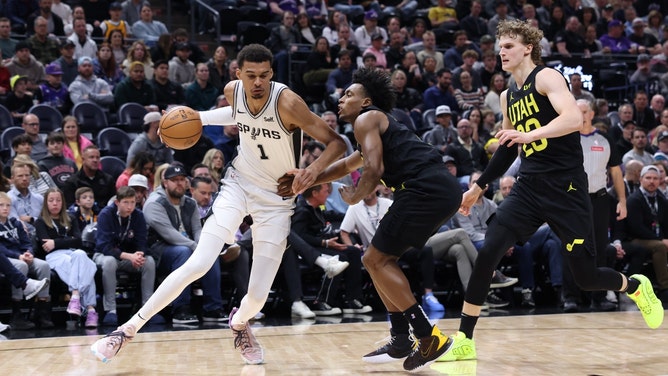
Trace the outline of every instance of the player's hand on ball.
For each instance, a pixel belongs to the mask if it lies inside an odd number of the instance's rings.
[[[282,197],[291,197],[295,195],[292,189],[294,177],[294,175],[289,172],[278,179],[278,185],[277,194]]]

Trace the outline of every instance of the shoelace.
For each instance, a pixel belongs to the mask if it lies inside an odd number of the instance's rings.
[[[243,351],[244,350],[252,347],[248,333],[246,329],[245,328],[241,330],[233,330],[236,332],[236,336],[234,341],[234,345],[236,349],[241,347]]]
[[[105,337],[109,337],[110,341],[108,343],[108,347],[115,348],[116,348],[115,355],[119,352],[121,348],[123,343],[132,339],[134,337],[126,335],[122,330],[121,330],[110,333]]]

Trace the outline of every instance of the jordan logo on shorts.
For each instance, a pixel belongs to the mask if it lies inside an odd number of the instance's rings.
[[[567,192],[575,191],[578,190],[574,187],[573,186],[572,182],[571,181],[569,184],[568,190],[567,188]]]

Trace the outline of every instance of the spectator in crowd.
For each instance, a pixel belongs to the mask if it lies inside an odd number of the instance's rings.
[[[398,69],[393,71],[390,77],[392,82],[393,87],[397,97],[395,107],[404,111],[414,119],[421,119],[422,96],[419,91],[411,87],[407,87],[407,77],[403,70]]]
[[[274,69],[275,73],[274,80],[287,84],[289,81],[289,53],[295,52],[297,47],[295,44],[300,42],[301,38],[299,33],[294,28],[294,12],[286,11],[282,13],[281,24],[276,26],[270,31],[270,35],[266,43],[268,47],[274,55]]]
[[[89,146],[93,144],[91,140],[81,134],[78,123],[75,117],[68,114],[63,120],[62,125],[62,131],[65,137],[65,142],[63,150],[63,154],[66,158],[70,159],[76,163],[77,168],[81,169],[83,162],[83,151]]]
[[[39,15],[34,22],[34,34],[26,40],[30,46],[31,52],[36,59],[45,66],[55,60],[60,56],[59,51],[59,42],[57,38],[50,36],[47,29],[48,21]],[[50,0],[41,0],[45,2]]]
[[[636,160],[641,161],[644,165],[648,165],[654,163],[654,159],[651,152],[646,151],[647,143],[647,131],[643,128],[636,127],[632,133],[632,137],[631,141],[633,148],[623,155],[622,160],[623,163],[626,163],[631,160]]]
[[[51,7],[52,12],[57,15],[62,19],[64,24],[71,23],[72,19],[72,10],[70,6],[66,3],[65,3],[60,0],[53,0]]]
[[[637,17],[633,19],[632,24],[633,33],[629,34],[628,38],[636,47],[636,54],[641,54],[646,53],[650,55],[655,55],[660,53],[662,48],[658,38],[651,34],[645,31],[646,24],[643,18]]]
[[[80,19],[74,19],[73,24],[74,33],[67,38],[75,44],[74,58],[78,59],[82,57],[88,57],[92,59],[96,56],[97,52],[97,46],[94,40],[89,37],[86,31],[86,20],[78,18]]]
[[[161,118],[161,114],[158,112],[148,112],[144,117],[143,132],[134,139],[128,151],[127,160],[128,165],[130,162],[138,152],[143,151],[147,152],[153,155],[156,164],[161,164],[166,163],[171,164],[174,160],[171,149],[169,148],[161,142],[157,132]]]
[[[0,49],[2,52],[2,59],[4,60],[12,58],[15,47],[18,42],[17,40],[10,37],[11,31],[11,22],[8,18],[4,17],[0,17]]]
[[[93,59],[87,56],[84,56],[78,59],[78,70],[79,74],[69,87],[70,98],[74,105],[83,102],[91,102],[96,104],[107,110],[114,104],[114,96],[111,91],[107,82],[95,76],[93,72]]]
[[[475,87],[473,84],[473,78],[471,73],[465,70],[460,73],[459,78],[461,86],[460,88],[456,88],[454,94],[456,100],[459,108],[464,112],[473,108],[481,108],[484,104],[484,93],[482,87]]]
[[[223,172],[226,162],[222,152],[216,148],[212,148],[207,151],[203,158],[201,163],[208,167],[213,181],[214,185],[217,185],[220,180],[223,176]]]
[[[201,224],[197,204],[192,198],[185,196],[187,185],[187,174],[184,168],[179,166],[170,166],[165,170],[163,184],[150,195],[143,208],[148,226],[152,244],[150,249],[158,256],[158,267],[161,273],[168,274],[183,265],[195,249],[201,232]],[[204,322],[217,322],[228,321],[222,310],[222,302],[220,276],[220,263],[216,262],[201,279],[204,292],[202,317]],[[190,301],[191,289],[187,286],[173,302],[173,324],[195,324],[199,321],[190,308]]]
[[[647,84],[650,80],[655,79],[659,80],[660,74],[651,71],[650,66],[651,57],[647,54],[643,53],[644,54],[639,54],[636,60],[636,70],[630,75],[629,81],[631,84],[640,85]]]
[[[487,155],[481,144],[472,139],[473,130],[469,120],[464,118],[458,121],[456,129],[458,137],[452,140],[450,144],[446,147],[445,153],[453,157],[457,165],[457,176],[462,184],[468,184],[470,175],[477,170],[482,172],[487,165],[488,161]]]
[[[270,14],[275,21],[279,21],[284,17],[287,12],[291,12],[294,15],[304,12],[304,6],[301,1],[295,0],[287,0],[281,1],[275,0],[271,0],[268,2],[269,10]]]
[[[363,51],[371,46],[371,36],[375,34],[381,34],[384,44],[388,39],[387,31],[378,25],[378,14],[376,10],[371,9],[364,13],[364,24],[358,27],[354,32],[355,44]]]
[[[434,58],[436,61],[436,69],[438,70],[445,67],[444,54],[436,49],[436,36],[433,31],[429,30],[423,34],[422,47],[423,47],[417,54],[417,58],[419,63],[423,66],[425,58],[429,56]]]
[[[5,7],[7,16],[11,19],[12,31],[13,31],[19,34],[23,34],[28,30],[27,25],[28,19],[32,13],[39,10],[39,0],[29,0],[25,1],[8,1],[2,5]]]
[[[179,105],[185,103],[185,94],[182,86],[169,80],[168,76],[169,76],[168,62],[165,60],[158,60],[155,64],[155,69],[153,78],[148,81],[152,88],[155,96],[155,103],[158,107],[160,111],[166,110],[169,105]]]
[[[111,30],[109,37],[104,41],[109,44],[112,52],[113,57],[118,67],[122,67],[122,63],[127,57],[127,47],[125,43],[125,39],[122,34],[120,30]]]
[[[423,140],[437,148],[441,153],[445,153],[448,147],[458,136],[457,132],[452,125],[452,113],[448,105],[441,105],[436,108],[435,113],[437,124],[430,130],[423,135]]]
[[[157,109],[155,104],[156,100],[153,88],[148,83],[144,74],[144,64],[137,61],[131,62],[130,71],[130,75],[124,79],[116,87],[114,91],[114,101],[117,108],[119,108],[126,103],[136,103],[142,105],[147,111],[151,111]]]
[[[437,84],[427,89],[423,94],[424,104],[423,110],[434,109],[441,105],[446,105],[453,111],[459,113],[460,109],[454,96],[454,90],[451,86],[452,78],[452,74],[450,70],[446,68],[437,71],[438,80]]]
[[[494,12],[490,12],[490,14],[494,14],[489,20],[487,25],[488,29],[487,34],[492,35],[496,35],[497,28],[498,24],[502,21],[508,21],[513,20],[517,17],[509,14],[508,4],[506,0],[496,0],[494,1],[490,1],[489,4],[494,4]]]
[[[26,114],[23,118],[21,125],[25,132],[25,134],[29,136],[32,141],[32,147],[31,151],[30,156],[34,161],[38,161],[45,157],[48,153],[46,144],[42,140],[39,133],[40,129],[39,119],[36,115],[32,114]]]
[[[579,99],[584,99],[592,103],[596,100],[593,94],[587,90],[583,89],[582,80],[582,76],[578,73],[572,73],[569,77],[571,92],[577,101]]]
[[[213,108],[219,93],[213,85],[209,83],[209,70],[207,64],[203,63],[198,63],[196,70],[196,77],[195,81],[188,85],[185,91],[185,101],[188,106],[198,111],[205,111]]]
[[[36,219],[39,217],[43,202],[43,196],[30,190],[31,177],[32,173],[31,168],[27,163],[14,163],[12,166],[12,179],[14,187],[8,192],[12,205],[10,212],[10,217],[18,219],[27,227],[31,235],[34,235],[34,229],[33,225]]]
[[[585,41],[584,36],[580,31],[582,25],[581,24],[577,16],[569,16],[566,22],[565,29],[556,34],[554,43],[559,54],[564,57],[572,57],[574,53],[577,56],[582,56],[585,52]]]
[[[41,171],[47,172],[60,190],[64,190],[67,180],[78,171],[77,165],[74,161],[63,156],[63,149],[65,142],[65,137],[62,132],[52,131],[47,137],[46,141],[48,153],[46,156],[38,161],[38,165]]]
[[[349,24],[345,23],[341,23],[337,30],[337,42],[334,44],[330,44],[331,56],[338,56],[341,51],[345,50],[349,51],[353,69],[356,69],[361,62],[362,56],[363,56],[359,47],[355,44],[354,37],[351,33],[351,28]]]
[[[86,321],[85,326],[90,327],[97,327],[98,316],[96,310],[96,292],[94,276],[97,270],[95,264],[82,249],[81,233],[77,221],[73,221],[67,213],[63,193],[57,188],[51,188],[45,193],[43,206],[39,216],[35,221],[36,236],[37,244],[42,246],[35,250],[37,257],[44,258],[49,265],[68,286],[71,296],[67,308],[67,313],[77,317],[82,316],[83,312],[82,307],[85,307]]]
[[[606,54],[638,53],[632,46],[632,42],[625,36],[622,23],[618,20],[613,20],[608,23],[608,30],[607,34],[601,36],[599,39],[603,47],[602,52]]]
[[[72,22],[64,26],[65,35],[68,37],[72,36],[74,32],[74,19],[82,19],[87,20],[87,19],[83,5],[74,5],[72,9]],[[87,36],[92,36],[95,30],[94,26],[86,21],[85,27]],[[97,38],[101,35],[96,35]],[[99,31],[99,27],[97,30]]]
[[[225,85],[232,79],[229,75],[228,64],[228,55],[225,46],[218,46],[210,60],[206,63],[209,70],[209,82],[217,89],[219,93],[222,93]]]
[[[125,0],[122,4],[122,9],[121,18],[125,21],[130,25],[134,25],[134,23],[139,21],[141,18],[140,16],[144,5],[150,5],[149,0]]]
[[[459,20],[455,9],[452,5],[452,2],[447,0],[438,0],[435,6],[429,7],[427,16],[433,29],[454,30],[459,27]]]
[[[97,204],[99,208],[105,207],[116,191],[113,178],[108,174],[100,169],[100,152],[97,146],[91,144],[84,148],[82,153],[83,161],[82,167],[66,181],[64,189],[65,199],[68,206],[75,202],[75,193],[77,189],[85,187],[90,188],[94,191]]]
[[[180,85],[186,86],[195,81],[195,64],[188,59],[191,53],[190,46],[186,43],[177,43],[175,46],[175,55],[169,62],[169,80]]]
[[[481,0],[474,0],[470,2],[470,13],[462,18],[459,24],[462,30],[466,31],[468,36],[472,42],[476,43],[480,42],[481,37],[488,34],[487,21],[483,16],[483,9]]]
[[[14,55],[6,65],[7,68],[11,76],[25,76],[27,79],[27,89],[32,92],[36,90],[38,83],[42,82],[45,78],[45,74],[44,65],[35,59],[35,58],[31,53],[30,46],[26,41],[22,41],[17,43],[14,50]]]
[[[668,124],[662,124],[661,117],[662,112],[666,108],[665,103],[665,98],[662,94],[658,93],[653,95],[650,101],[650,107],[654,114],[656,121],[656,125],[668,125]]]
[[[627,200],[628,214],[626,221],[626,230],[631,242],[649,250],[652,256],[652,262],[659,290],[658,297],[664,303],[668,303],[668,270],[666,259],[668,251],[663,239],[667,238],[666,231],[668,224],[668,203],[663,195],[657,192],[659,184],[660,173],[657,167],[652,165],[646,165],[640,172],[640,188],[631,194]]]
[[[64,116],[69,114],[71,109],[71,102],[69,98],[69,92],[67,86],[62,83],[62,70],[57,63],[51,63],[45,67],[46,77],[46,81],[39,84],[39,95],[41,98],[41,103],[46,104],[56,109]]]
[[[0,234],[0,270],[12,283],[12,313],[10,324],[13,330],[26,330],[34,328],[34,324],[23,317],[20,310],[21,302],[24,298],[28,300],[37,296],[37,309],[35,318],[42,328],[52,328],[54,325],[50,318],[51,312],[48,306],[50,298],[48,286],[51,273],[49,265],[43,260],[34,257],[31,240],[19,219],[9,217],[11,205],[11,198],[4,192],[0,192],[0,223],[2,227]],[[28,276],[37,278],[36,279],[28,278]]]
[[[489,89],[485,97],[484,104],[487,107],[492,110],[495,116],[501,116],[501,109],[499,103],[499,99],[501,94],[506,88],[506,82],[504,77],[502,73],[495,73],[492,77],[489,85]]]
[[[345,90],[352,82],[352,75],[354,71],[351,50],[343,49],[338,52],[338,67],[332,70],[329,74],[326,83],[326,91],[332,103],[337,104],[339,99],[343,94]]]
[[[320,29],[315,28],[311,23],[311,21],[306,13],[298,13],[294,16],[296,17],[295,27],[299,33],[303,44],[307,44],[312,46],[315,44],[316,38],[320,36]]]
[[[106,41],[100,44],[97,54],[97,58],[93,59],[94,70],[94,74],[108,83],[111,90],[113,91],[117,84],[121,82],[125,76],[119,65],[114,58],[111,47]]]
[[[70,40],[65,40],[60,47],[60,57],[56,59],[54,63],[58,64],[63,72],[62,77],[62,83],[68,87],[75,80],[78,75],[78,60],[74,58],[75,44]]]
[[[118,324],[116,305],[117,270],[136,273],[141,273],[141,288],[142,302],[145,303],[152,294],[154,289],[156,263],[150,252],[147,243],[147,225],[143,212],[136,208],[135,191],[130,187],[121,187],[117,192],[114,203],[102,209],[98,217],[95,252],[93,259],[98,266],[102,268],[103,302],[105,313],[102,324],[114,326]]]
[[[189,36],[188,31],[184,28],[177,28],[172,34],[173,42],[170,47],[170,56],[174,56],[175,52],[175,48],[178,44],[183,43],[189,45],[190,51],[189,60],[195,64],[208,61],[204,53],[198,44],[191,42]]]
[[[155,169],[155,161],[153,155],[146,151],[141,151],[135,154],[135,155],[121,175],[117,178],[115,186],[117,190],[121,187],[128,185],[128,181],[131,176],[135,174],[141,174],[147,177],[149,182],[153,181]],[[152,187],[149,187],[149,191],[152,191]]]
[[[656,119],[654,115],[653,111],[649,106],[649,101],[647,92],[643,90],[637,90],[634,96],[633,105],[633,118],[636,122],[636,126],[645,129],[647,133],[652,130],[656,125]]]
[[[122,19],[122,6],[119,2],[113,1],[109,6],[109,19],[99,20],[101,21],[99,27],[102,33],[103,38],[106,40],[110,37],[112,30],[119,30],[123,38],[129,38],[132,34],[131,29],[132,25]]]
[[[326,38],[318,36],[312,50],[307,57],[307,65],[303,74],[303,81],[305,86],[310,87],[317,84],[325,84],[328,78],[329,74],[333,71],[336,66],[335,58],[330,55],[330,49]],[[382,47],[376,43],[376,47],[381,48],[371,53],[380,54],[384,57],[384,53],[382,51]]]
[[[39,0],[39,9],[34,12],[28,17],[26,29],[28,34],[32,34],[37,29],[36,20],[40,17],[46,21],[47,23],[46,33],[59,37],[65,37],[63,20],[57,14],[53,13],[51,8],[52,4],[52,0]]]
[[[29,109],[39,100],[27,89],[28,85],[28,77],[16,75],[10,79],[10,83],[12,91],[7,95],[5,102],[5,106],[10,113],[13,119],[14,125],[21,124],[24,118],[28,113]]]
[[[141,8],[140,20],[132,24],[132,33],[135,38],[143,40],[148,46],[152,46],[156,44],[160,36],[169,32],[163,22],[153,20],[153,12],[150,5],[144,4]]]
[[[145,75],[146,79],[150,79],[153,77],[154,69],[153,64],[147,45],[141,40],[136,40],[131,46],[128,50],[127,56],[125,60],[121,64],[123,71],[126,76],[129,76],[129,69],[132,62],[137,61],[142,62],[144,65]]]
[[[42,195],[50,188],[57,187],[48,173],[40,170],[35,161],[27,154],[18,154],[13,158],[12,166],[16,164],[28,166],[30,170],[30,178],[29,189],[34,192],[38,193]]]

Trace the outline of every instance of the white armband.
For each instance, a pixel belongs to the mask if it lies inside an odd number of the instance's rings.
[[[202,125],[207,126],[207,125],[216,126],[234,125],[236,123],[232,115],[232,106],[223,107],[208,111],[201,111],[199,112]]]

